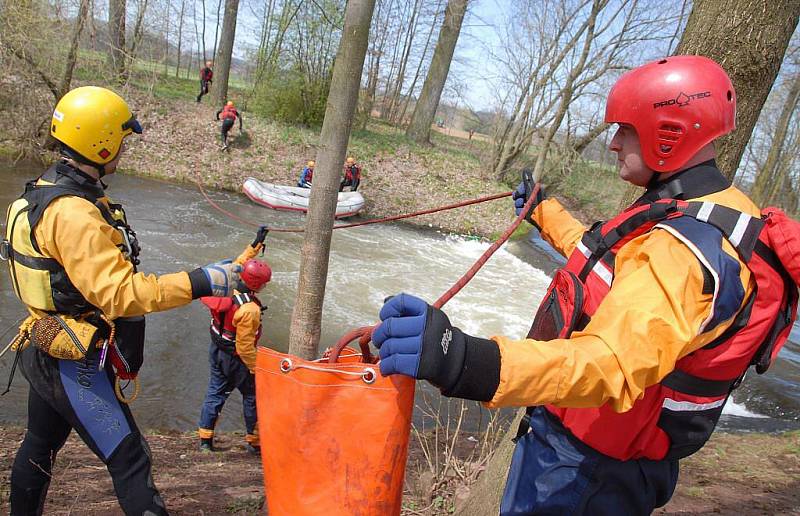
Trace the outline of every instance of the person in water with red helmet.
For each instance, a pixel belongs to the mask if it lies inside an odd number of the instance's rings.
[[[205,297],[200,300],[209,308],[211,314],[209,359],[210,369],[209,384],[201,412],[198,431],[201,451],[214,451],[213,442],[215,425],[228,397],[234,389],[238,389],[242,396],[243,413],[246,427],[245,448],[251,454],[259,453],[255,389],[256,346],[262,331],[261,315],[267,308],[256,295],[271,280],[272,272],[270,266],[265,262],[251,257],[250,253],[239,257],[244,259],[238,287],[232,297],[222,298]],[[263,243],[268,231],[263,225],[259,230],[255,240],[248,249],[263,249]]]
[[[757,206],[717,168],[714,141],[735,129],[736,95],[731,80],[720,65],[702,56],[675,56],[640,66],[621,76],[609,93],[604,121],[619,125],[608,149],[616,153],[620,179],[646,189],[640,198],[613,219],[586,227],[570,215],[556,199],[546,199],[540,189],[526,217],[568,262],[556,273],[525,340],[496,335],[489,339],[470,336],[453,326],[445,313],[413,295],[402,294],[388,298],[380,312],[381,323],[371,335],[380,352],[382,374],[402,374],[431,382],[446,396],[482,401],[489,407],[529,407],[520,426],[500,508],[501,515],[558,514],[645,515],[669,502],[678,480],[679,460],[699,450],[711,435],[732,390],[738,386],[751,364],[762,373],[784,341],[797,312],[797,287],[785,272],[792,262],[772,240],[771,224]],[[515,206],[518,216],[534,191],[525,181],[517,190]],[[532,295],[510,285],[508,292],[513,302],[528,302]]]
[[[216,112],[216,120],[222,120],[221,130],[222,150],[226,150],[228,147],[228,134],[234,125],[235,122],[238,118],[239,124],[239,132],[242,133],[242,116],[235,107],[233,101],[228,101],[223,108]]]

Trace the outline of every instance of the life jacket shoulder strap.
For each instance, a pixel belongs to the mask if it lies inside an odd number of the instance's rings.
[[[249,302],[253,302],[254,298],[251,294],[247,293],[240,293],[232,296],[233,303],[237,308]]]

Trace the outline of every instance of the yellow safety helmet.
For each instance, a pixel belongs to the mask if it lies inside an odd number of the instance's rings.
[[[353,165],[355,162],[354,158],[352,157],[347,157],[346,162],[349,165]]]
[[[51,136],[66,146],[67,153],[76,160],[100,167],[114,160],[119,152],[124,138],[134,132],[141,135],[142,128],[123,98],[109,89],[91,86],[86,86],[73,89],[61,98],[54,109],[50,130]]]
[[[315,161],[313,160],[311,160],[307,162],[307,166],[310,167],[314,167],[315,165]]]
[[[228,101],[226,104],[227,106],[232,107],[234,106],[234,103],[232,101]]]

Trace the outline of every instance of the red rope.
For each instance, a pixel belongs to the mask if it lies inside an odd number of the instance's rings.
[[[441,308],[468,283],[488,260],[508,239],[521,223],[535,201],[541,185],[537,182],[530,196],[520,213],[512,223],[496,241],[490,246],[458,281],[432,304],[435,308]],[[356,339],[359,339],[365,363],[374,361],[367,345],[371,338],[372,333],[378,324],[371,326],[359,327],[345,334],[327,354],[330,363],[336,362],[341,351],[345,346]]]
[[[462,277],[433,303],[434,308],[441,308],[465,286],[477,273],[488,260],[508,239],[521,223],[535,201],[541,185],[537,182],[528,200],[518,216],[504,232],[479,258]],[[435,208],[399,215],[334,226],[333,229],[342,229],[405,219],[485,202],[511,196],[513,192],[509,191],[477,198]],[[378,326],[377,325],[360,327],[347,332],[326,355],[331,363],[336,362],[341,351],[347,344],[358,339],[365,362],[374,362],[368,346],[372,332]],[[261,225],[244,219],[222,208],[211,199],[204,190],[199,173],[196,173],[196,183],[205,199],[211,206],[232,219],[251,226],[259,227]],[[268,228],[271,232],[305,232],[304,227],[286,227],[282,228]]]
[[[512,191],[493,194],[435,208],[417,211],[410,213],[375,219],[371,219],[359,222],[338,225],[334,225],[332,229],[342,229],[400,220],[414,217],[458,208],[503,198],[512,195]],[[244,224],[259,228],[262,225],[242,218],[221,207],[208,196],[201,182],[199,173],[196,173],[196,183],[205,200],[214,208],[232,219]],[[272,232],[305,232],[305,227],[287,227],[279,228],[267,227]]]

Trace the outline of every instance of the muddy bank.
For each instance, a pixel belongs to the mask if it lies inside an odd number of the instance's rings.
[[[776,435],[717,433],[703,450],[682,463],[680,480],[675,497],[657,514],[735,514],[739,515],[796,514],[800,509],[800,432]],[[222,434],[217,441],[222,452],[206,455],[196,450],[197,439],[188,433],[149,433],[147,437],[154,456],[154,477],[172,514],[261,514],[263,491],[259,458],[247,454],[242,445],[242,435]],[[58,458],[45,511],[49,514],[120,514],[110,479],[104,467],[73,434]],[[405,514],[448,514],[454,499],[451,493],[421,494],[417,487],[421,459],[417,443],[413,439],[406,479]],[[24,432],[18,428],[0,428],[0,515],[8,512],[8,479],[14,455]],[[465,445],[458,448],[463,454],[470,451],[466,435]],[[469,490],[457,489],[459,500],[465,498]]]

